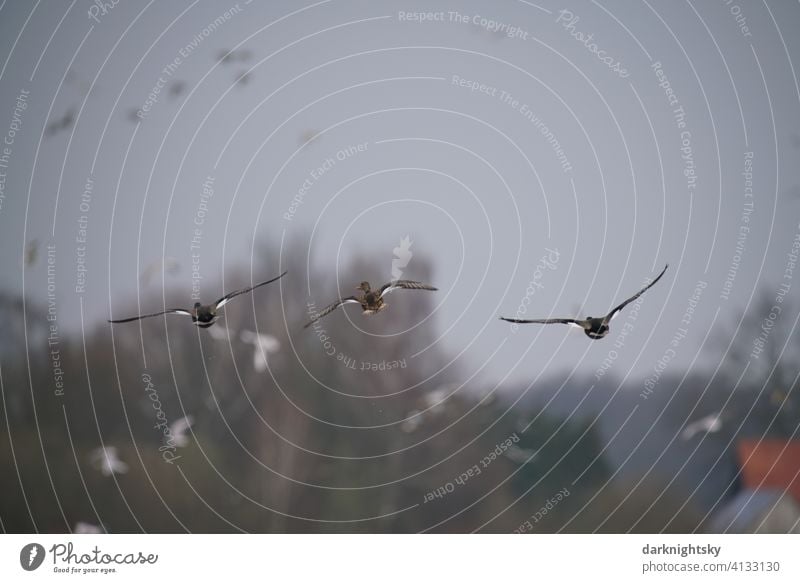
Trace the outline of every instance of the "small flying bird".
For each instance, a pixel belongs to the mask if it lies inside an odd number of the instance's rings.
[[[614,308],[606,315],[602,317],[588,317],[584,319],[561,318],[543,319],[516,319],[501,317],[500,319],[506,321],[519,324],[528,323],[551,324],[555,323],[566,324],[582,328],[587,336],[595,340],[603,338],[609,333],[609,324],[613,319],[622,309],[642,295],[660,279],[667,270],[668,263],[660,274],[649,284],[634,295]]]
[[[505,456],[510,460],[521,465],[534,462],[539,453],[539,450],[533,450],[520,447],[516,445],[512,445],[505,451]]]
[[[217,312],[232,299],[237,296],[251,291],[257,288],[273,282],[283,277],[287,272],[285,271],[279,276],[251,287],[246,288],[231,292],[213,303],[206,306],[197,301],[191,309],[186,309],[174,308],[155,313],[141,315],[122,319],[112,320],[108,320],[109,323],[123,323],[166,314],[177,314],[190,316],[194,324],[202,328],[207,328],[214,324],[222,315]]]
[[[422,423],[424,414],[420,411],[415,409],[408,413],[406,419],[404,419],[400,426],[401,430],[406,433],[411,433],[415,431]]]
[[[39,247],[39,243],[38,239],[33,239],[26,245],[25,250],[25,256],[24,261],[26,267],[31,267],[36,261],[38,257]]]
[[[105,532],[100,526],[82,521],[78,521],[75,525],[73,530],[73,534],[101,534]]]
[[[168,90],[170,97],[174,98],[180,96],[184,91],[186,87],[186,83],[181,80],[176,80],[170,84]]]
[[[438,408],[439,412],[446,406],[446,402],[449,397],[458,390],[459,385],[452,383],[447,383],[437,387],[436,389],[424,393],[421,398],[424,405],[426,407],[426,411],[432,411]]]
[[[239,338],[244,342],[254,346],[253,364],[256,372],[264,372],[267,368],[267,362],[268,354],[277,352],[280,348],[280,342],[272,335],[258,333],[247,330],[241,330]]]
[[[76,87],[84,97],[89,91],[91,87],[90,83],[79,76],[73,69],[69,69],[65,77],[66,84]]]
[[[165,257],[162,259],[156,260],[148,264],[144,269],[140,275],[140,282],[145,286],[149,284],[154,276],[161,273],[162,271],[166,274],[173,275],[177,274],[180,270],[180,264],[178,260],[173,257]]]
[[[139,123],[143,119],[140,115],[140,110],[135,107],[128,109],[128,114],[127,112],[126,118],[130,121],[134,123]]]
[[[252,76],[251,71],[241,71],[237,76],[235,83],[238,85],[243,86],[248,84]]]
[[[213,327],[209,329],[209,335],[215,340],[225,340],[229,338],[231,333],[230,329],[220,326],[218,327]],[[235,335],[235,331],[233,334]]]
[[[120,474],[128,473],[128,465],[124,462],[120,460],[117,452],[117,448],[112,445],[107,447],[100,447],[93,450],[90,455],[90,460],[93,464],[104,476],[108,477],[115,473]]]
[[[413,255],[410,249],[413,243],[407,234],[402,240],[401,238],[399,245],[393,249],[393,254],[391,274],[393,280],[399,280],[403,274],[403,269],[407,267]]]
[[[186,447],[190,441],[187,435],[188,430],[194,423],[194,417],[188,414],[187,416],[179,419],[170,424],[169,427],[170,434],[176,447]]]
[[[333,311],[344,304],[353,303],[360,304],[363,310],[363,315],[372,315],[386,308],[388,304],[383,299],[385,295],[396,289],[417,289],[422,290],[437,291],[437,288],[423,283],[407,280],[398,280],[383,285],[379,290],[372,290],[369,282],[363,281],[356,289],[362,292],[356,296],[351,296],[346,298],[342,298],[317,313],[309,322],[305,324],[304,329],[310,326],[315,322]]]
[[[224,64],[236,62],[247,62],[252,56],[252,52],[247,49],[232,50],[222,49],[218,53],[217,60]]]
[[[52,120],[46,127],[45,134],[51,136],[70,128],[75,122],[76,111],[74,107],[67,110],[61,118]]]
[[[318,139],[320,135],[318,131],[314,129],[308,129],[301,132],[298,142],[302,145],[306,145]]]
[[[717,433],[722,427],[724,418],[721,412],[715,412],[687,425],[681,434],[682,440],[689,440],[697,434],[701,432],[710,433]]]

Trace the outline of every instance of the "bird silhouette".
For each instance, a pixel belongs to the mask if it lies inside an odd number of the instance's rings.
[[[521,465],[529,463],[533,463],[538,456],[540,450],[535,450],[522,448],[514,444],[507,449],[504,455],[510,460]]]
[[[393,280],[399,280],[402,275],[403,269],[406,268],[413,255],[410,248],[413,243],[408,235],[400,241],[399,246],[393,249],[393,256],[391,274]]]
[[[588,337],[595,340],[603,338],[608,334],[610,329],[609,324],[620,311],[629,304],[638,298],[659,281],[666,271],[668,266],[668,263],[662,271],[651,283],[647,285],[638,292],[611,310],[607,315],[600,317],[588,317],[584,319],[562,318],[534,319],[517,319],[502,317],[500,319],[506,321],[519,324],[535,323],[544,324],[555,324],[553,323],[566,324],[582,328]]]
[[[148,286],[154,276],[161,273],[162,271],[170,275],[176,275],[180,270],[180,264],[177,259],[170,257],[165,257],[162,259],[156,260],[148,264],[140,274],[140,280],[143,285]]]
[[[273,335],[257,333],[247,330],[241,330],[239,337],[243,342],[253,345],[254,349],[253,359],[254,369],[258,372],[264,372],[267,368],[267,362],[268,354],[277,352],[280,348],[280,343]]]
[[[112,445],[107,447],[100,447],[93,450],[90,455],[90,460],[93,464],[104,476],[109,477],[113,474],[123,474],[128,472],[128,465],[119,459],[117,448]]]
[[[383,299],[385,295],[397,289],[411,289],[435,291],[438,289],[424,283],[408,280],[398,280],[383,285],[379,290],[372,290],[369,282],[363,281],[360,285],[355,288],[361,292],[357,295],[339,299],[316,314],[312,318],[304,327],[308,327],[321,318],[327,315],[342,305],[350,303],[356,303],[361,305],[364,315],[372,315],[386,308],[388,304]]]
[[[256,285],[231,292],[215,302],[211,304],[204,305],[197,301],[191,309],[174,308],[155,313],[140,315],[122,319],[108,320],[109,323],[123,323],[166,314],[176,314],[190,316],[194,324],[203,328],[207,328],[214,324],[221,316],[218,311],[235,297],[278,280],[288,273],[284,271],[282,274],[274,278]]]
[[[30,267],[34,265],[38,259],[39,245],[39,239],[34,238],[26,245],[25,250],[25,256],[24,261],[26,267]]]
[[[687,425],[681,434],[682,439],[687,441],[694,437],[697,434],[702,432],[707,433],[716,433],[722,428],[724,416],[719,412],[714,412],[702,418]]]
[[[45,135],[52,136],[57,134],[64,130],[68,129],[75,123],[75,117],[77,113],[75,108],[73,107],[66,111],[62,117],[55,119],[48,124],[45,129]]]
[[[73,534],[101,534],[105,532],[100,526],[82,521],[78,521],[75,525],[73,530]]]
[[[175,421],[169,425],[170,434],[176,447],[186,447],[189,443],[189,438],[187,435],[188,430],[194,423],[194,418],[190,414]]]

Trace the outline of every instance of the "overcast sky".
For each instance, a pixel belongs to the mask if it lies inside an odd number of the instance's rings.
[[[442,344],[454,353],[465,375],[506,383],[569,370],[591,376],[612,360],[614,375],[647,378],[665,357],[671,370],[716,368],[720,355],[706,347],[728,339],[759,292],[774,298],[784,282],[796,298],[800,282],[784,277],[800,226],[800,93],[794,65],[800,55],[798,3],[669,2],[384,2],[328,1],[119,3],[105,12],[87,0],[36,3],[10,0],[0,6],[0,132],[8,144],[0,145],[0,286],[46,306],[48,246],[52,246],[58,325],[64,335],[105,320],[137,312],[137,290],[147,311],[159,310],[162,284],[191,304],[193,263],[204,302],[222,296],[221,280],[238,271],[262,280],[279,273],[253,253],[260,241],[307,246],[309,269],[345,270],[358,258],[383,268],[338,285],[348,293],[363,278],[379,284],[392,278],[392,260],[401,259],[403,278],[418,279],[422,259],[433,264],[434,317]],[[567,326],[509,326],[497,316],[530,317],[602,315],[654,277],[667,262],[671,268],[636,308],[623,311],[606,340],[595,342]],[[306,272],[296,269],[284,281],[286,302],[306,302]],[[167,256],[181,265],[176,274],[142,280],[144,269]],[[310,291],[318,305],[337,296],[333,287]],[[22,270],[25,249],[39,242],[37,261]],[[793,324],[798,313],[786,310],[778,316]],[[408,236],[408,253],[393,253]]]

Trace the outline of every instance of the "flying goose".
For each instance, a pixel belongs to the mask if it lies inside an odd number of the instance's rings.
[[[192,415],[188,415],[173,422],[169,425],[169,432],[176,447],[185,447],[189,444],[190,440],[187,434],[190,428],[194,423],[194,419]]]
[[[72,107],[67,110],[61,118],[55,119],[48,124],[45,129],[45,135],[51,136],[59,133],[63,130],[67,130],[74,124],[76,115],[76,108]]]
[[[523,448],[513,444],[505,451],[505,456],[512,461],[518,464],[523,465],[529,463],[534,463],[539,454],[539,450],[535,450]]]
[[[360,291],[358,295],[340,299],[317,313],[309,322],[305,324],[304,328],[308,327],[321,318],[325,316],[344,304],[353,303],[360,304],[363,310],[364,315],[369,315],[374,314],[384,309],[387,305],[383,299],[386,294],[396,289],[417,289],[422,290],[437,291],[437,288],[423,283],[407,280],[397,280],[383,285],[378,291],[372,290],[369,282],[363,281],[356,289]]]
[[[681,433],[681,438],[687,441],[691,439],[697,434],[702,432],[707,433],[716,433],[722,429],[724,417],[721,412],[714,412],[687,425]]]
[[[90,455],[90,461],[104,476],[108,477],[115,473],[120,474],[128,473],[128,465],[119,458],[117,448],[113,446],[95,448]]]
[[[102,527],[94,524],[81,521],[77,521],[73,529],[73,534],[101,534],[105,532]]]
[[[268,355],[279,351],[281,344],[273,335],[259,333],[247,330],[242,330],[239,336],[240,340],[244,342],[252,345],[254,349],[253,360],[254,369],[258,372],[263,372],[267,370],[268,362]]]
[[[251,287],[246,288],[234,291],[224,296],[212,304],[204,305],[199,302],[195,303],[193,308],[189,309],[190,310],[175,308],[155,313],[141,315],[122,319],[112,320],[108,320],[109,323],[123,323],[166,314],[177,314],[190,316],[194,324],[203,328],[207,328],[214,324],[220,316],[218,310],[225,306],[230,300],[237,296],[251,291],[257,288],[275,281],[283,277],[287,272],[285,271],[279,276]]]
[[[606,315],[602,317],[588,317],[584,319],[561,318],[543,319],[515,319],[502,317],[499,319],[518,324],[527,323],[551,324],[556,323],[566,324],[582,328],[587,336],[595,340],[603,338],[609,333],[609,324],[614,317],[625,307],[643,294],[659,280],[667,270],[668,263],[659,275],[651,282],[634,295],[614,308]]]

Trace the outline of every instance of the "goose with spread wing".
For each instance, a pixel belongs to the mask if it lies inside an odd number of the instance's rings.
[[[360,304],[364,315],[369,315],[374,314],[386,308],[388,304],[384,300],[385,295],[397,289],[407,289],[437,291],[437,288],[420,282],[408,280],[396,280],[383,285],[379,290],[373,290],[369,282],[365,281],[355,288],[361,292],[356,295],[340,299],[333,303],[314,315],[310,321],[303,326],[306,328],[312,325],[316,321],[332,312],[341,306],[346,304],[353,303]]]
[[[225,306],[231,299],[242,294],[250,292],[255,289],[278,280],[288,273],[285,271],[280,275],[267,281],[262,282],[253,286],[231,292],[211,304],[204,305],[197,301],[191,309],[175,308],[149,314],[140,315],[122,319],[108,320],[109,323],[123,323],[166,314],[176,314],[190,316],[194,324],[202,328],[207,328],[213,325],[221,316],[219,310]]]
[[[506,321],[518,324],[536,323],[541,324],[555,324],[553,323],[566,324],[581,328],[589,338],[596,340],[603,338],[609,333],[609,325],[612,319],[619,314],[619,312],[629,304],[637,299],[660,280],[668,268],[668,263],[659,275],[651,282],[634,295],[623,302],[611,310],[607,315],[600,317],[588,317],[584,319],[562,318],[536,319],[517,319],[501,317],[500,319]]]

